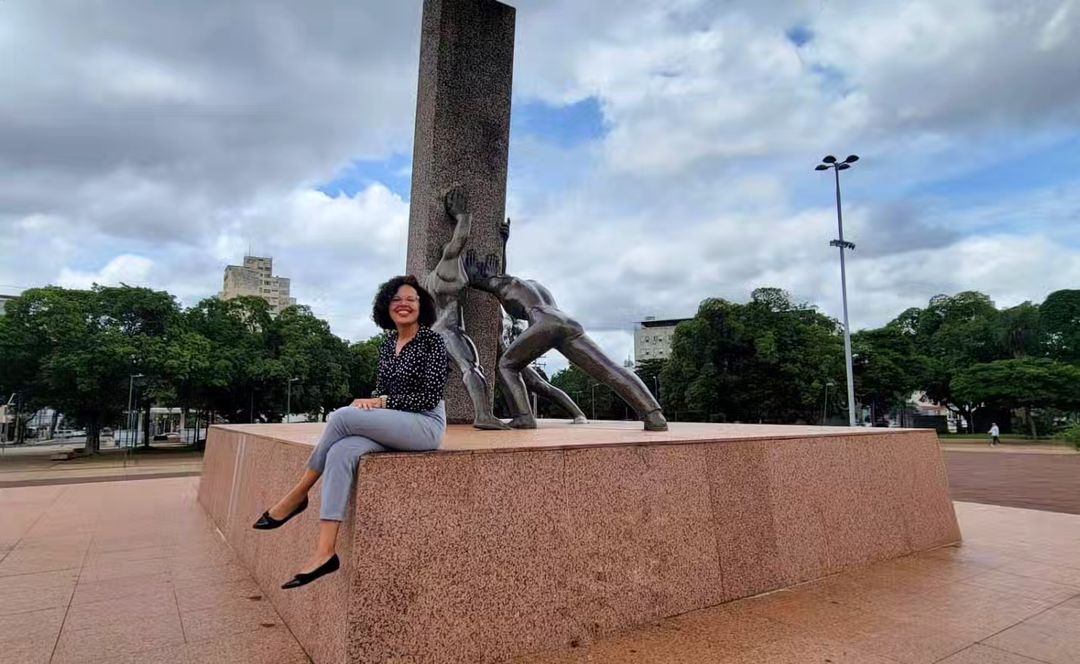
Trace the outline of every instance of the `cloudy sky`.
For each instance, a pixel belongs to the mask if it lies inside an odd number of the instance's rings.
[[[1080,284],[1080,0],[991,0],[755,0],[519,0],[508,205],[515,226],[509,254],[511,272],[540,280],[621,360],[631,351],[633,324],[645,316],[688,317],[708,295],[743,301],[756,286],[779,286],[835,317],[841,316],[832,177],[811,170],[824,153],[863,157],[844,177],[845,233],[858,247],[848,266],[853,327],[878,326],[906,307],[924,305],[931,295],[978,288],[1006,306]],[[223,267],[249,252],[274,256],[276,273],[293,278],[293,294],[350,340],[373,334],[368,307],[377,282],[404,269],[421,1],[200,0],[1,0],[0,11],[0,294],[46,284],[80,287],[121,282],[170,290],[187,306],[220,290]]]

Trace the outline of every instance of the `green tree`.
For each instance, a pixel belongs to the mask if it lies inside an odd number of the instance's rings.
[[[119,330],[130,345],[132,373],[141,373],[138,408],[143,411],[143,445],[149,447],[151,435],[151,406],[155,403],[175,403],[176,392],[165,369],[174,339],[182,333],[182,312],[174,297],[167,292],[127,286],[115,287],[94,286],[102,314],[100,322],[109,328]]]
[[[999,342],[1003,351],[1007,356],[1018,359],[1032,356],[1036,357],[1042,354],[1044,345],[1039,307],[1029,302],[1025,302],[1017,306],[1000,311],[998,316],[999,336]]]
[[[51,287],[28,290],[8,305],[1,360],[5,368],[4,374],[14,376],[28,395],[34,407],[49,405],[81,423],[87,430],[86,452],[93,453],[100,449],[100,428],[117,418],[126,403],[128,377],[137,362],[152,363],[157,360],[155,337],[161,333],[166,318],[177,310],[175,303],[167,293],[131,288],[106,288],[95,286],[90,290],[73,290]]]
[[[750,422],[808,422],[820,419],[826,381],[841,383],[843,374],[843,349],[838,324],[809,305],[794,303],[786,292],[771,287],[753,291],[749,304],[737,304],[719,299],[708,299],[702,302],[695,317],[680,324],[675,332],[671,356],[662,374],[666,407],[677,413],[686,413],[692,418]]]
[[[1003,341],[998,311],[989,297],[982,293],[967,290],[952,296],[938,295],[930,299],[927,309],[903,312],[903,320],[894,321],[899,327],[914,327],[916,347],[925,358],[926,370],[923,377],[923,389],[929,398],[963,416],[970,426],[973,422],[974,404],[952,391],[952,380],[959,373],[975,365],[1007,358],[1009,354]]]
[[[385,338],[385,334],[379,334],[367,340],[352,344],[349,348],[349,374],[348,383],[350,396],[354,398],[366,398],[371,396],[376,386],[379,350]]]
[[[201,336],[210,342],[211,363],[208,371],[201,377],[204,382],[197,388],[205,409],[224,417],[228,422],[276,421],[284,409],[287,370],[275,355],[274,322],[267,303],[263,299],[252,297],[239,297],[229,300],[207,298],[188,311],[185,318],[187,330]]]
[[[876,415],[888,413],[897,407],[901,407],[921,385],[926,373],[926,360],[916,350],[913,333],[905,332],[905,326],[895,321],[881,328],[856,332],[852,337],[854,378],[856,399],[862,404],[870,406]]]
[[[574,365],[556,373],[551,380],[551,384],[565,391],[591,419],[604,420],[622,420],[633,416],[633,412],[628,410],[628,406],[607,386],[596,380]],[[552,404],[552,412],[557,417],[570,417],[570,414],[564,411],[556,404]]]
[[[667,360],[662,358],[652,358],[639,361],[634,371],[657,400],[659,402],[661,401],[662,391],[662,374],[667,364]]]
[[[1032,409],[1048,407],[1074,410],[1080,406],[1080,367],[1044,358],[1002,360],[972,366],[961,371],[953,378],[951,390],[958,398],[971,403],[982,403],[1002,406],[1009,409],[1023,409],[1033,438],[1038,435],[1035,419],[1032,415]]]
[[[1060,290],[1049,294],[1040,306],[1040,318],[1043,334],[1043,343],[1048,356],[1057,360],[1074,363],[1080,363],[1080,290]]]
[[[299,378],[292,391],[292,411],[305,412],[315,415],[324,415],[331,410],[345,404],[350,396],[350,365],[352,360],[347,343],[331,333],[327,322],[314,316],[307,306],[292,306],[285,309],[275,321],[273,339],[278,345],[277,352],[289,378]]]

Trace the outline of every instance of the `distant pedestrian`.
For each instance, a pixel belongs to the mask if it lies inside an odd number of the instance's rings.
[[[991,438],[990,445],[993,446],[1000,444],[1000,440],[999,437],[1000,433],[998,425],[993,422],[989,432]]]

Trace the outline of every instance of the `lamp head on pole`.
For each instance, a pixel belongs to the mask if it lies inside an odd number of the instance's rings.
[[[859,156],[853,154],[851,155],[850,155],[845,158],[844,163],[849,164],[853,163],[859,160]]]
[[[825,164],[820,164],[815,167],[815,170],[820,171],[828,170],[831,167]]]
[[[834,156],[832,155],[826,155],[822,160],[823,162],[827,164],[831,164],[835,163],[838,159]]]
[[[846,170],[850,168],[851,167],[849,163],[841,163],[836,166],[837,170]]]

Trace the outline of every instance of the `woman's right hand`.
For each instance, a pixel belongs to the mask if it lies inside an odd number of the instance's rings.
[[[378,398],[370,398],[366,399],[355,399],[350,405],[357,408],[368,410],[382,408],[382,400]]]

